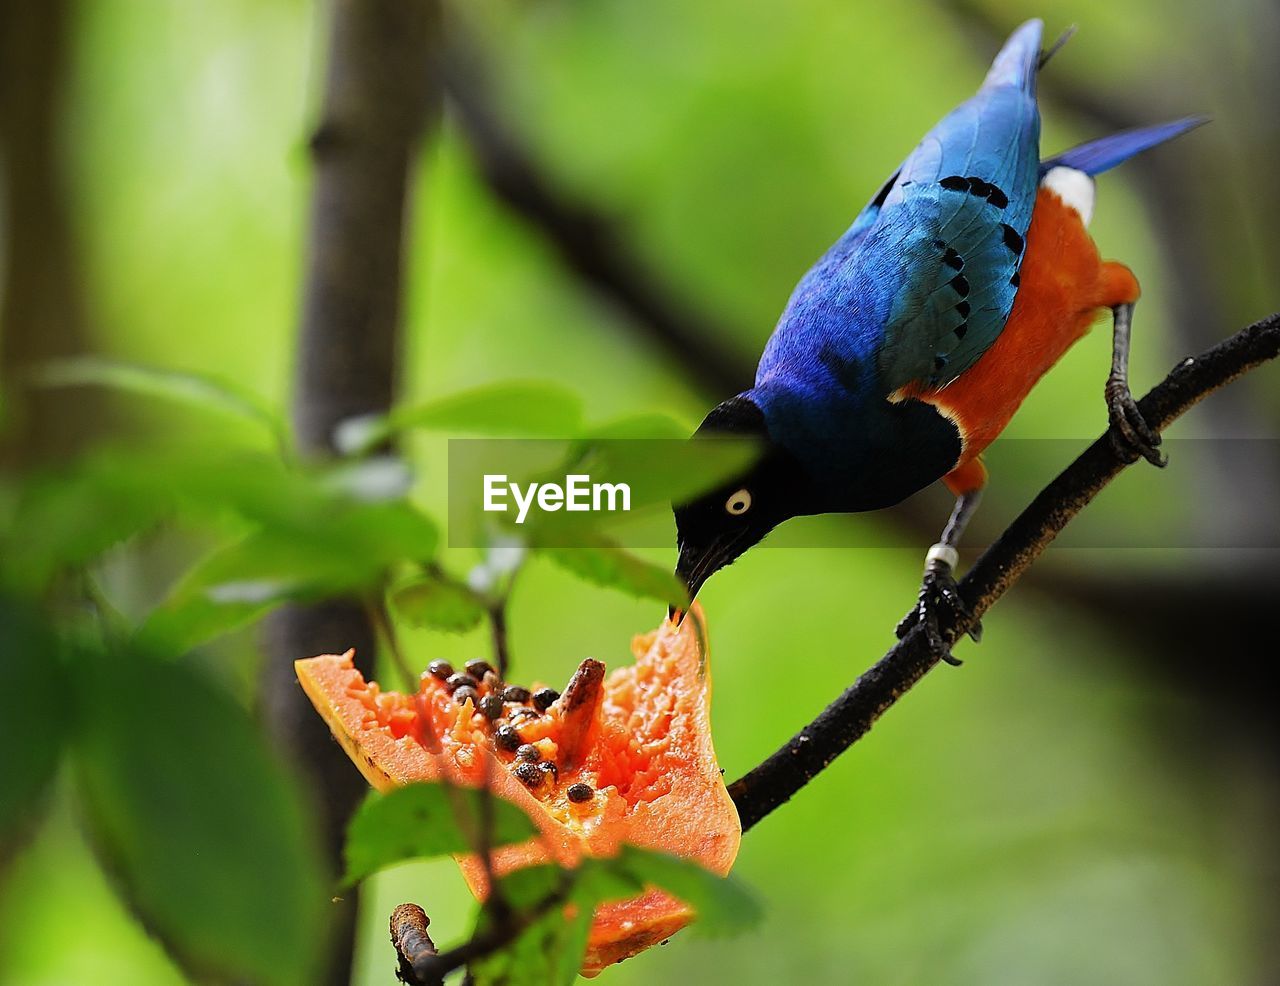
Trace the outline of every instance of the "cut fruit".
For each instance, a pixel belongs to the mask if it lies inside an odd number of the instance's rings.
[[[583,856],[611,856],[627,843],[690,858],[716,874],[727,875],[738,851],[742,828],[716,762],[710,731],[710,671],[705,652],[701,609],[695,607],[679,628],[669,622],[632,642],[636,663],[605,674],[605,665],[589,658],[580,665],[563,694],[505,685],[493,674],[456,673],[447,662],[433,661],[415,695],[384,692],[352,666],[352,652],[296,661],[299,682],[346,751],[372,785],[380,791],[419,781],[441,780],[478,787],[487,777],[494,793],[520,806],[542,830],[540,839],[494,852],[497,874],[551,860],[570,867]],[[582,972],[589,976],[670,936],[695,918],[689,906],[655,889],[635,899],[601,905],[596,911]],[[458,860],[469,885],[479,898],[488,894],[482,867],[473,856]],[[488,697],[502,697],[501,714],[491,718],[496,706]]]

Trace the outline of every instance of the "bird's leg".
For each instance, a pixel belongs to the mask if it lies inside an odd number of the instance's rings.
[[[1111,426],[1110,436],[1116,449],[1128,462],[1136,461],[1139,455],[1160,468],[1167,464],[1167,458],[1160,453],[1161,436],[1149,427],[1138,408],[1129,387],[1128,370],[1133,303],[1128,302],[1113,306],[1114,326],[1112,364],[1105,388],[1105,392]]]
[[[954,575],[958,560],[958,544],[968,523],[980,502],[983,486],[979,483],[959,493],[948,522],[939,541],[930,548],[926,556],[925,569],[916,606],[897,626],[896,631],[900,639],[916,624],[923,625],[930,649],[947,663],[958,666],[961,662],[953,657],[942,639],[939,627],[939,617],[945,609],[958,618],[968,615],[968,610],[959,594]],[[975,622],[967,632],[976,641],[980,640],[982,630],[980,622]],[[973,460],[979,475],[985,482],[985,471],[979,460]]]

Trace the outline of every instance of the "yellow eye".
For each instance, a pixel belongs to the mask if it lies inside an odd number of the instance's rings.
[[[728,514],[737,516],[744,514],[749,510],[752,504],[752,497],[750,491],[745,488],[741,488],[730,495],[725,504],[725,509]]]

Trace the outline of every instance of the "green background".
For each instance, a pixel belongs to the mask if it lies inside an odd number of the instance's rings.
[[[1182,442],[1168,471],[1130,469],[1091,509],[1153,549],[1058,550],[987,617],[984,643],[960,645],[963,668],[939,668],[827,773],[745,838],[736,871],[767,904],[766,922],[747,938],[713,942],[686,935],[603,974],[605,983],[1154,984],[1264,983],[1275,962],[1275,767],[1252,724],[1209,709],[1192,683],[1165,673],[1158,652],[1087,606],[1055,602],[1055,576],[1137,586],[1175,571],[1197,577],[1236,564],[1233,549],[1183,551],[1225,507],[1207,443]],[[1157,153],[1182,169],[1131,166],[1101,180],[1094,234],[1103,252],[1131,265],[1145,285],[1135,327],[1134,389],[1145,390],[1180,356],[1264,313],[1274,299],[1276,189],[1267,161],[1280,140],[1272,107],[1277,14],[1265,0],[988,3],[976,12],[923,2],[664,0],[483,0],[462,15],[481,45],[504,113],[560,187],[611,214],[649,268],[693,309],[709,313],[745,356],[757,353],[797,279],[926,129],[977,85],[1000,33],[1030,15],[1081,31],[1046,71],[1042,97],[1048,151],[1101,133],[1105,125],[1079,112],[1073,93],[1146,121],[1206,111],[1213,125]],[[95,349],[110,356],[219,375],[283,408],[288,401],[309,179],[304,137],[315,113],[325,40],[324,7],[289,0],[196,2],[79,3],[62,131]],[[403,375],[405,399],[424,399],[488,381],[530,377],[559,381],[583,395],[591,421],[659,409],[693,425],[714,399],[685,367],[658,355],[633,317],[568,273],[544,239],[497,203],[479,180],[455,124],[447,115],[415,181]],[[915,549],[759,549],[711,582],[704,593],[716,677],[715,735],[722,766],[734,778],[775,748],[886,649],[918,581],[922,542]],[[112,894],[81,833],[73,801],[62,794],[0,889],[0,982],[22,986],[75,982],[165,984],[187,981]],[[583,656],[627,661],[629,637],[658,623],[661,607],[582,583],[536,560],[517,587],[510,618],[518,676],[560,683]],[[439,942],[459,939],[469,925],[470,899],[451,863],[405,864],[373,879],[363,913],[356,983],[394,982],[385,915],[403,899],[424,904]],[[1109,333],[1096,330],[1038,387],[1008,431],[1019,438],[1092,439],[1102,428]],[[203,448],[260,440],[251,430],[194,412],[121,397],[112,408],[123,430],[159,447]],[[113,559],[106,585],[127,614],[160,596],[192,548],[177,537]],[[1194,413],[1174,436],[1275,435],[1275,372],[1263,370],[1223,411]],[[993,478],[983,520],[997,530],[1060,463],[1013,455]],[[204,648],[202,664],[226,675],[247,703],[258,643],[251,629]],[[473,658],[487,647],[482,631],[459,637],[416,631],[405,638],[414,660]],[[446,487],[442,438],[413,443],[421,503],[440,511]],[[1195,290],[1215,321],[1188,325],[1177,309],[1183,291]],[[457,549],[444,562],[464,570],[475,554]],[[942,523],[946,499],[924,498]]]

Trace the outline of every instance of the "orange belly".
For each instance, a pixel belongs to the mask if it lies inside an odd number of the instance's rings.
[[[1101,310],[1137,300],[1140,288],[1132,272],[1122,264],[1102,260],[1078,213],[1049,189],[1039,189],[1020,272],[1020,283],[1010,318],[999,337],[974,365],[943,389],[920,393],[919,399],[932,404],[959,427],[963,444],[961,459],[946,481],[956,493],[982,485],[986,472],[975,459],[997,437],[1040,377],[1086,332]]]

